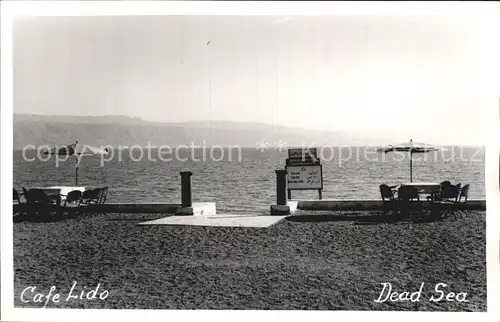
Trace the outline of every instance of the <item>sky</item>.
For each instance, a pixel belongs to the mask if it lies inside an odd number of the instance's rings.
[[[132,16],[18,18],[14,25],[14,113],[80,115],[98,115],[115,114],[139,117],[146,120],[165,122],[212,120],[253,122],[312,129],[364,133],[373,137],[394,138],[395,142],[406,141],[411,136],[415,141],[460,144],[479,144],[484,142],[482,129],[487,104],[481,90],[486,71],[484,38],[480,37],[480,20],[468,20],[438,16]]]

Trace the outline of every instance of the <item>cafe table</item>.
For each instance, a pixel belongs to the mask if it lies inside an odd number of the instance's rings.
[[[83,193],[86,189],[86,187],[63,186],[51,186],[49,187],[36,187],[36,189],[39,189],[43,191],[49,196],[57,196],[57,195],[61,196],[61,200],[65,200],[68,193],[72,191],[77,190],[81,191]]]
[[[429,182],[414,182],[410,183],[405,183],[400,185],[403,186],[410,186],[416,188],[420,195],[421,194],[433,194],[438,193],[440,188],[440,184],[439,183]]]

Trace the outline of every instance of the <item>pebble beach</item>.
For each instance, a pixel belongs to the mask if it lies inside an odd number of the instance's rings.
[[[16,307],[127,309],[225,309],[319,310],[486,311],[486,212],[469,212],[467,216],[426,222],[408,220],[382,221],[376,213],[356,212],[300,211],[269,228],[206,227],[194,226],[139,226],[138,223],[162,217],[166,214],[118,214],[90,215],[51,222],[14,222],[14,302]],[[382,291],[382,283],[390,283],[394,292],[414,292],[423,287],[419,301],[394,301],[376,302]],[[438,297],[434,287],[439,283],[447,284],[440,288],[446,293],[466,293],[466,301],[430,301],[431,296]],[[60,293],[60,301],[34,302],[35,293],[49,294],[50,287],[55,287],[52,293]],[[85,298],[90,290],[95,290],[96,298]],[[83,298],[69,297],[69,294],[84,294]],[[98,297],[106,291],[105,300]]]

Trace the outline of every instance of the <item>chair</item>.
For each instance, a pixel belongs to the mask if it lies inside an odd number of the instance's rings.
[[[100,195],[100,188],[94,188],[96,189],[92,189],[86,190],[84,191],[81,198],[83,204],[95,204],[99,203]]]
[[[90,200],[92,196],[92,190],[84,190],[82,194],[81,201],[82,204],[86,204],[90,203]]]
[[[94,188],[96,189],[92,189],[92,193],[90,201],[91,203],[98,204],[100,203],[101,193],[101,188]]]
[[[74,190],[70,192],[69,192],[64,202],[64,208],[68,213],[73,210],[81,210],[82,204],[82,192],[78,190]]]
[[[463,202],[466,203],[468,198],[468,195],[470,184],[465,184],[460,190],[459,196],[458,198],[458,202],[462,202],[462,198],[463,196],[464,200]]]
[[[440,197],[442,203],[449,205],[447,206],[450,210],[450,208],[457,208],[452,205],[459,201],[458,200],[460,194],[461,188],[461,184],[459,183],[456,185],[452,185],[448,187],[444,187],[446,188],[440,192]]]
[[[88,207],[92,205],[96,205],[100,203],[101,199],[101,188],[97,188],[93,189],[85,190],[82,195],[81,201],[81,205],[85,207]]]
[[[460,193],[461,187],[461,183],[456,184],[458,185],[453,185],[446,189],[444,196],[443,194],[441,195],[442,199],[446,199],[449,201],[457,201]]]
[[[104,188],[100,188],[99,200],[99,204],[104,204],[106,202],[108,191],[108,187],[102,187]]]
[[[461,209],[467,202],[470,184],[465,184],[459,191],[458,197],[453,206],[454,210],[454,214],[460,214],[461,216],[465,216],[467,215],[467,211],[465,209]]]
[[[420,199],[418,191],[415,187],[409,186],[403,186],[398,189],[398,199],[401,200],[412,201],[416,199],[416,201],[420,201]]]
[[[441,215],[443,217],[445,217],[451,213],[454,215],[461,213],[458,209],[457,204],[462,190],[461,187],[461,183],[454,185],[450,184],[442,185],[440,191],[438,198],[438,202],[443,205]],[[467,192],[468,194],[468,188],[466,188]]]
[[[26,192],[25,197],[28,203],[35,204],[37,203],[54,204],[54,200],[56,203],[61,201],[59,197],[59,199],[55,198],[50,198],[46,195],[44,191],[39,189],[31,189]]]
[[[451,186],[451,182],[449,181],[444,181],[439,185],[444,186]]]
[[[70,191],[66,197],[64,204],[64,206],[67,206],[69,204],[80,203],[82,195],[82,192],[78,190],[72,190],[74,191]]]
[[[22,192],[23,190],[22,195],[23,195],[25,199],[27,204],[29,203],[28,198],[28,192],[26,188],[22,187]]]
[[[102,187],[104,188],[99,188],[98,199],[98,200],[97,204],[101,205],[105,203],[107,198],[108,188],[109,187]],[[99,214],[104,215],[105,213],[101,211]]]
[[[416,205],[418,209],[422,209],[422,205],[420,201],[420,197],[418,191],[415,187],[411,186],[401,186],[398,190],[398,207],[401,215],[408,215],[410,209],[414,209]]]
[[[61,208],[60,209],[61,199],[59,195],[53,196],[47,196],[43,190],[37,189],[31,189],[27,191],[23,188],[24,193],[29,209],[28,213],[39,217],[49,215],[55,210],[56,214],[60,214]]]
[[[440,202],[441,201],[450,201],[454,200],[454,201],[458,200],[459,194],[461,189],[461,184],[459,183],[456,185],[452,185],[449,181],[445,181],[440,184],[440,186],[439,193],[434,197],[434,201]]]
[[[21,195],[17,190],[13,188],[13,204],[15,209],[15,205],[19,205],[24,204],[21,202],[20,195]],[[17,211],[13,210],[13,214],[19,213],[20,214],[24,213],[18,209]]]
[[[394,191],[386,184],[381,184],[379,187],[383,204],[383,210],[385,214],[389,211],[395,211],[397,208],[395,195],[395,191]]]
[[[73,190],[68,193],[64,202],[64,207],[79,205],[81,201],[82,193],[81,191],[77,190]]]
[[[18,203],[16,204],[21,204],[20,195],[17,190],[13,188],[13,202]]]

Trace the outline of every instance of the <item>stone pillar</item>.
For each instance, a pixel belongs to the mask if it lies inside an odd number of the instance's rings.
[[[287,183],[286,179],[287,171],[285,170],[275,170],[276,176],[277,190],[276,188],[277,198],[277,205],[286,205],[287,203]]]
[[[181,178],[181,209],[176,213],[179,215],[193,215],[192,201],[191,180],[192,172],[188,171],[184,172],[180,172]]]
[[[182,207],[191,207],[192,205],[191,179],[192,173],[193,172],[186,171],[188,172],[180,172],[181,178],[181,191]]]
[[[275,170],[276,176],[276,205],[271,205],[271,215],[290,215],[290,208],[287,204],[287,183],[286,179],[287,171],[285,170]]]

